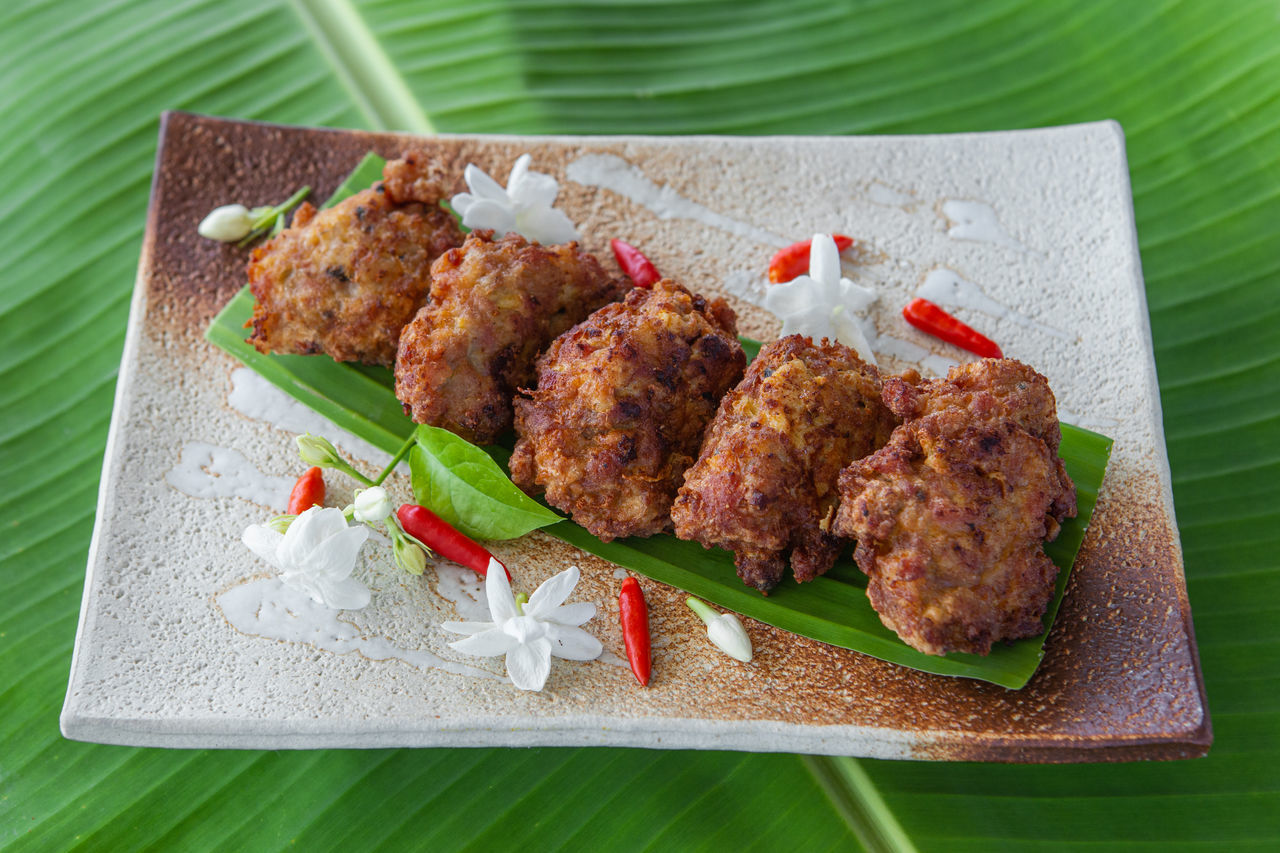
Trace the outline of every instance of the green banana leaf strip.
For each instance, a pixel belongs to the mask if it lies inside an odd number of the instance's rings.
[[[386,163],[385,159],[373,152],[367,152],[355,168],[344,180],[321,207],[327,208],[350,196],[370,187],[382,178],[382,170]]]
[[[603,542],[569,520],[544,527],[543,531],[585,551],[759,621],[819,641],[929,673],[978,679],[1013,689],[1026,685],[1044,656],[1044,642],[1061,603],[1068,577],[1091,517],[1111,449],[1112,439],[1063,423],[1060,455],[1077,487],[1078,517],[1065,522],[1057,539],[1046,546],[1046,552],[1060,569],[1055,594],[1044,617],[1045,632],[1036,637],[997,646],[986,656],[958,653],[930,657],[908,646],[882,624],[866,597],[866,579],[846,555],[829,573],[806,584],[785,580],[766,597],[743,584],[737,577],[731,553],[664,535]],[[245,287],[222,310],[206,332],[206,338],[299,401],[388,453],[395,453],[415,428],[394,396],[392,372],[384,368],[339,363],[325,357],[264,355],[244,342],[244,326],[253,310],[253,297]],[[379,179],[383,160],[370,153],[325,204],[329,206]],[[505,468],[511,444],[510,437],[504,445],[483,448]],[[744,347],[753,357],[761,344],[744,338]]]

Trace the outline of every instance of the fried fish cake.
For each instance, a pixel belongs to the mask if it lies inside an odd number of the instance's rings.
[[[462,247],[445,253],[433,266],[430,298],[402,334],[395,370],[396,395],[414,422],[439,426],[480,444],[491,443],[512,424],[512,399],[518,389],[533,382],[536,359],[554,339],[602,305],[621,298],[627,285],[610,277],[594,256],[578,250],[577,243],[547,246],[528,242],[514,232],[494,242],[491,231],[482,230],[471,233]]]
[[[725,396],[703,442],[699,459],[688,471],[671,513],[677,537],[733,550],[739,574],[746,583],[766,592],[783,578],[787,550],[796,580],[808,581],[830,569],[845,541],[829,529],[838,500],[837,479],[844,466],[884,445],[898,421],[881,401],[881,381],[877,369],[863,362],[853,350],[841,344],[792,335],[765,346],[749,367],[742,382]]]
[[[1052,595],[1058,569],[1044,553],[1043,543],[1056,537],[1059,527],[1053,509],[1063,501],[1065,488],[1047,444],[1008,419],[976,422],[961,409],[952,408],[903,424],[883,449],[850,465],[839,477],[842,500],[833,525],[837,534],[857,538],[856,561],[869,578],[868,597],[884,623],[912,647],[934,656],[956,651],[986,655],[994,642],[1032,636],[1042,631],[1041,618]]]
[[[516,400],[516,427],[520,437],[510,462],[513,480],[527,490],[545,488],[547,502],[571,514],[574,520],[605,541],[624,536],[648,536],[665,530],[670,522],[669,512],[686,468],[694,461],[705,429],[724,393],[741,378],[746,358],[736,336],[736,316],[721,299],[706,300],[668,279],[631,291],[624,302],[606,306],[555,341],[538,365],[538,386]]]
[[[305,203],[297,210],[291,227],[253,251],[248,268],[249,285],[256,300],[249,342],[261,352],[300,354],[326,353],[337,360],[392,366],[401,331],[427,299],[432,261],[464,239],[454,217],[438,205],[450,189],[440,165],[421,151],[413,151],[385,166],[384,180],[322,212]]]
[[[885,378],[882,395],[887,406],[904,421],[954,408],[964,411],[971,423],[1010,420],[1045,442],[1051,452],[1064,491],[1050,514],[1058,520],[1076,515],[1075,487],[1057,453],[1061,440],[1061,429],[1057,414],[1056,399],[1045,377],[1029,365],[1013,359],[985,359],[952,367],[945,378],[921,381],[915,372]]]
[[[1045,377],[1028,365],[1013,359],[984,359],[950,368],[946,378],[920,381],[917,374],[886,378],[883,393],[885,402],[898,417],[908,420],[954,407],[966,410],[976,422],[1011,418],[1030,433],[1040,438],[1056,453],[1061,437],[1055,398]]]

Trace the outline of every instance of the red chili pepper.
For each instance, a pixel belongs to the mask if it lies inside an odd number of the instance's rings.
[[[619,597],[620,617],[627,656],[635,676],[641,686],[647,686],[650,679],[651,667],[650,638],[647,608],[641,587],[635,578],[629,577],[623,581]]]
[[[769,265],[769,282],[774,283],[784,283],[808,272],[811,247],[811,240],[805,240],[790,245],[778,251],[772,258]],[[854,239],[843,235],[832,235],[838,251],[843,251],[853,245]]]
[[[980,356],[988,358],[1003,358],[1003,354],[999,346],[991,340],[956,318],[935,304],[922,298],[916,298],[903,309],[903,316],[912,325],[925,332]]]
[[[490,560],[495,558],[483,547],[454,528],[429,509],[418,505],[404,504],[397,510],[397,516],[404,531],[440,555],[475,571],[482,576],[486,576]],[[509,580],[511,574],[499,560]]]
[[[648,287],[662,278],[660,274],[650,260],[639,250],[633,246],[619,239],[612,239],[611,246],[616,259],[623,271],[632,279],[634,284],[639,287]]]
[[[287,505],[287,514],[298,515],[314,506],[323,506],[326,491],[322,469],[318,467],[311,467],[299,477],[290,493]]]

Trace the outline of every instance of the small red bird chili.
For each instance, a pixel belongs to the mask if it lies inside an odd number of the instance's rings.
[[[903,316],[910,324],[925,332],[982,357],[989,358],[1003,358],[1003,353],[997,344],[930,301],[917,297],[903,309]]]
[[[623,581],[619,597],[620,617],[626,653],[634,674],[640,685],[645,687],[649,683],[651,671],[651,648],[647,608],[641,587],[635,578],[629,577]]]
[[[311,467],[299,477],[290,493],[287,505],[287,515],[298,515],[314,506],[323,506],[326,491],[322,469],[318,467]]]
[[[486,549],[457,530],[429,509],[418,505],[404,504],[397,510],[397,517],[404,531],[435,552],[448,559],[475,571],[482,576],[486,575],[492,555]],[[505,570],[509,580],[511,574],[501,562],[497,561]]]
[[[634,284],[639,287],[648,287],[661,279],[661,275],[649,259],[635,247],[619,239],[612,239],[611,246],[616,259],[623,271],[632,279]]]
[[[779,250],[772,258],[769,265],[769,282],[774,283],[784,283],[808,272],[812,240],[805,240],[790,245]],[[853,239],[843,235],[831,235],[838,251],[842,252],[853,245]]]

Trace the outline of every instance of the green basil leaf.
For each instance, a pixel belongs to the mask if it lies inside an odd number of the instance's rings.
[[[515,486],[490,455],[483,450],[446,430],[421,424],[415,432],[416,443],[409,455],[414,496],[419,504],[430,509],[465,535],[477,539],[499,540],[516,538],[536,529],[562,521],[561,517],[530,498]]]

